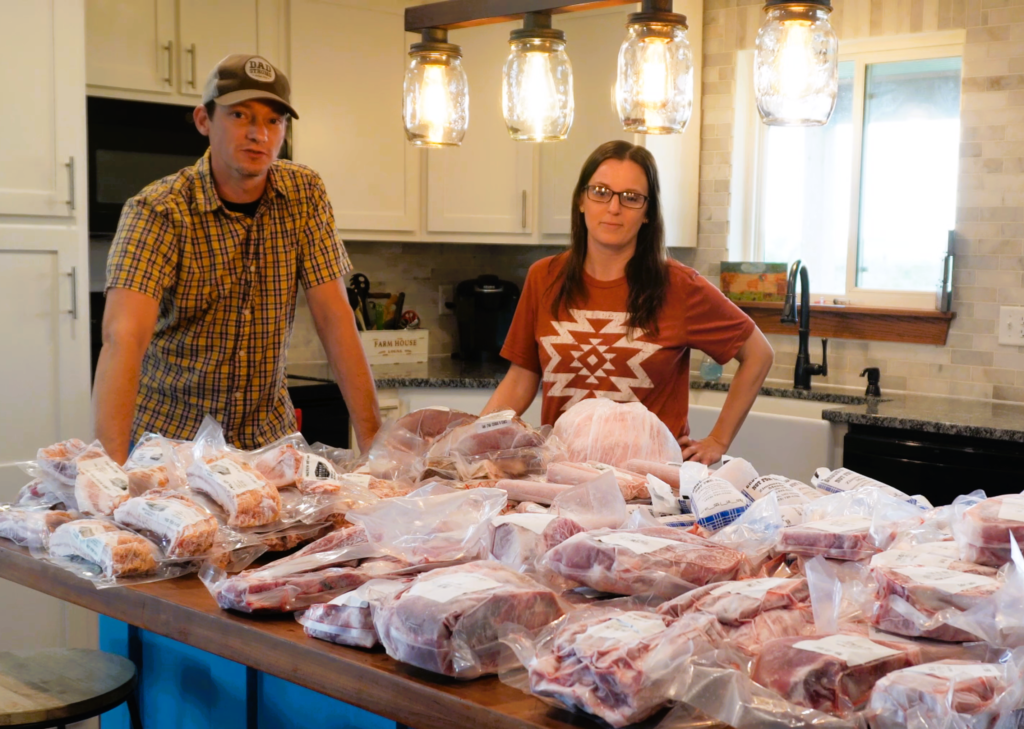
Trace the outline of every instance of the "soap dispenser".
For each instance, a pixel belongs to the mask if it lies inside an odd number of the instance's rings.
[[[868,397],[881,397],[881,392],[879,384],[880,378],[880,369],[876,367],[868,367],[863,370],[860,376],[867,376],[867,385],[865,395]]]

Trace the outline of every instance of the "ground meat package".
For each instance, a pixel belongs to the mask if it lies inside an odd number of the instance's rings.
[[[498,639],[498,626],[509,623],[530,630],[536,630],[560,618],[565,612],[555,593],[532,580],[497,563],[484,561],[438,569],[421,574],[410,586],[386,599],[375,613],[374,624],[388,655],[396,660],[444,675],[467,679],[498,672],[502,647]]]
[[[1024,678],[1019,665],[1009,655],[1004,663],[985,663],[962,660],[945,660],[918,665],[896,671],[880,679],[873,688],[867,714],[872,729],[1014,729],[1017,723],[1012,715],[1024,692]]]
[[[380,641],[373,623],[373,615],[386,598],[403,589],[409,584],[411,578],[400,579],[374,579],[349,592],[326,603],[312,605],[307,611],[296,614],[296,618],[303,626],[307,636],[342,645],[366,648],[372,648]]]
[[[660,462],[682,462],[681,448],[667,426],[640,402],[617,403],[605,398],[588,398],[577,403],[561,415],[555,423],[552,434],[566,446],[568,460],[576,462],[594,461],[621,468],[627,468],[626,463],[632,459]]]
[[[78,511],[87,516],[111,516],[116,508],[130,497],[128,474],[108,456],[98,441],[73,460],[77,470],[74,491]]]
[[[0,538],[7,539],[22,547],[35,548],[46,548],[53,531],[63,524],[73,520],[76,516],[66,511],[56,511],[5,506],[0,506]]]
[[[147,433],[136,444],[124,465],[129,481],[129,489],[132,495],[138,495],[150,490],[160,488],[180,489],[186,485],[185,467],[193,460],[185,453],[191,446],[181,441],[175,441],[154,433]]]
[[[551,550],[540,561],[540,565],[568,579],[599,591],[623,595],[653,594],[666,599],[671,599],[697,586],[734,579],[749,567],[746,558],[738,551],[672,527],[650,527],[630,530],[598,530],[575,535]]]
[[[74,486],[78,471],[76,458],[84,453],[90,446],[76,437],[68,440],[38,449],[35,463],[47,474],[51,477],[66,485]]]
[[[954,532],[960,548],[961,558],[965,561],[998,567],[1010,561],[1010,534],[1020,543],[1024,540],[1024,494],[1010,494],[988,498],[966,509],[961,514]]]
[[[168,489],[153,489],[140,496],[134,497],[121,504],[114,512],[114,520],[123,526],[147,535],[159,544],[167,556],[173,558],[192,558],[209,553],[213,548],[220,527],[213,515],[198,505],[184,493]]]

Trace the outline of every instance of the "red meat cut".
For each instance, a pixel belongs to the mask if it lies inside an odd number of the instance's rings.
[[[1010,534],[1020,545],[1024,540],[1024,495],[1010,494],[986,499],[966,510],[963,515],[959,545],[962,560],[990,566],[999,567],[1010,561]]]
[[[513,514],[494,518],[495,525],[490,553],[494,559],[510,568],[520,571],[534,566],[537,559],[573,535],[584,531],[583,527],[571,519],[544,514]]]

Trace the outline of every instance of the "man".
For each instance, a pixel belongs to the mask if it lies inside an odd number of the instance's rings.
[[[360,448],[365,452],[381,423],[375,390],[342,279],[351,267],[343,245],[336,236],[334,216],[321,178],[308,167],[277,159],[290,118],[299,118],[291,104],[288,79],[260,56],[234,54],[223,59],[208,77],[201,105],[192,112],[197,129],[211,141],[208,151],[195,165],[151,184],[125,204],[108,260],[103,339],[95,380],[95,433],[109,453],[118,463],[126,461],[130,443],[149,430],[178,439],[192,438],[207,413],[222,423],[228,442],[246,450],[263,446],[297,429],[285,383],[284,364],[294,318],[298,283],[302,284],[319,335],[349,411]]]

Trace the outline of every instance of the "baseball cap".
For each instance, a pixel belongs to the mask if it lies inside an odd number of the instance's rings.
[[[207,78],[202,98],[203,105],[212,100],[221,105],[230,105],[252,99],[268,99],[282,104],[293,118],[297,119],[298,115],[290,102],[290,85],[286,76],[262,56],[246,54],[230,54],[220,61]]]

